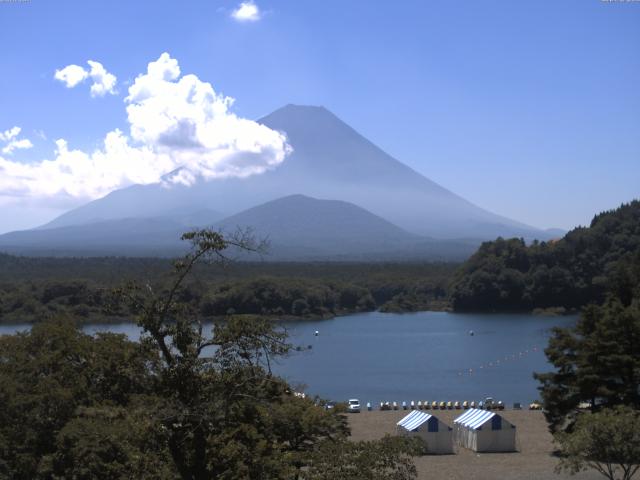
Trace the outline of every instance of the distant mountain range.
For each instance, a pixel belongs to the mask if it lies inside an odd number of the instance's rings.
[[[13,232],[0,236],[0,250],[16,253],[67,255],[115,254],[120,255],[173,255],[180,249],[178,235],[188,227],[213,226],[226,229],[237,226],[254,228],[257,234],[268,236],[272,242],[271,258],[286,259],[428,258],[433,259],[457,259],[467,257],[480,242],[500,236],[545,239],[559,236],[562,232],[540,230],[484,210],[435,183],[388,155],[324,108],[288,105],[259,120],[266,126],[286,133],[294,151],[280,166],[263,174],[241,179],[233,178],[199,181],[190,187],[179,185],[167,188],[158,184],[133,186],[112,192],[104,197],[65,213],[48,224],[33,230]]]
[[[462,259],[468,257],[475,249],[473,243],[457,241],[444,242],[419,236],[408,232],[360,207],[348,202],[333,200],[320,200],[301,195],[292,195],[254,207],[215,224],[216,228],[229,232],[251,225],[257,238],[267,238],[270,244],[269,253],[276,258],[287,259],[362,259],[378,258],[387,260],[416,258],[429,259]]]
[[[0,236],[0,249],[10,253],[61,256],[92,256],[115,255],[144,256],[172,256],[183,250],[184,246],[179,240],[180,234],[191,228],[209,226],[227,233],[249,228],[257,239],[267,240],[269,247],[265,258],[281,260],[407,260],[411,259],[438,260],[463,260],[475,251],[475,242],[434,240],[410,233],[354,204],[333,200],[320,200],[301,195],[291,195],[252,208],[218,221],[215,212],[202,212],[191,222],[168,216],[161,217],[112,219],[83,224],[14,232]]]

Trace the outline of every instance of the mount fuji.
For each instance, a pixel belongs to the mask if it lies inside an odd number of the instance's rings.
[[[546,240],[553,234],[484,210],[427,178],[389,155],[323,107],[287,105],[259,120],[264,125],[285,133],[293,150],[281,165],[265,173],[244,178],[201,180],[190,186],[174,185],[169,188],[160,184],[136,185],[121,189],[66,213],[37,229],[0,235],[0,250],[27,253],[69,254],[95,245],[97,251],[122,254],[141,254],[147,241],[151,251],[171,250],[175,244],[175,234],[186,226],[229,225],[225,218],[236,216],[249,209],[287,197],[342,202],[332,205],[331,214],[338,216],[357,207],[360,228],[365,232],[369,221],[380,227],[379,220],[396,233],[396,243],[387,240],[373,244],[361,241],[361,253],[405,250],[422,258],[442,258],[442,245],[467,245],[461,249],[454,249],[457,257],[470,253],[470,245],[501,236]],[[358,248],[350,243],[348,249],[333,220],[323,216],[325,224],[322,250],[313,249],[301,227],[297,230],[299,238],[307,239],[296,246],[293,236],[286,239],[287,247],[301,253],[305,246],[314,251],[313,256],[344,254],[353,256]],[[268,206],[273,218],[286,219],[286,211],[273,216],[274,209],[291,205],[291,199]],[[278,222],[268,227],[262,222],[261,230],[277,233]],[[98,232],[102,228],[110,233],[92,240],[91,230]],[[309,218],[313,218],[314,202],[306,202]],[[298,209],[296,219],[301,226],[305,213]],[[256,214],[243,217],[259,224]],[[427,245],[425,254],[418,245]],[[135,247],[128,253],[127,243]]]

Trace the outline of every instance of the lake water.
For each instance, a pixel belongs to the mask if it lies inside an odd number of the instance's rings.
[[[305,348],[278,363],[274,369],[293,384],[304,384],[308,393],[335,400],[344,400],[355,397],[364,403],[368,402],[426,400],[432,401],[479,400],[491,396],[509,405],[514,402],[528,403],[538,398],[537,383],[531,376],[534,371],[542,372],[550,370],[544,352],[552,326],[568,326],[575,323],[576,317],[548,317],[519,314],[456,314],[440,312],[424,312],[405,314],[369,312],[325,320],[281,323],[289,332],[291,342]],[[88,333],[106,329],[137,339],[140,331],[132,324],[92,325],[85,328]],[[25,329],[27,325],[0,325],[0,334]]]

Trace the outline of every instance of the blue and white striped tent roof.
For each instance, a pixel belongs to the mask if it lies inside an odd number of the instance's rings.
[[[458,424],[464,427],[472,429],[477,429],[493,418],[497,414],[494,412],[485,410],[475,409],[471,409],[466,412],[454,420],[454,424]]]
[[[399,421],[396,425],[402,427],[409,431],[413,431],[429,420],[433,416],[429,414],[418,410],[414,410]]]

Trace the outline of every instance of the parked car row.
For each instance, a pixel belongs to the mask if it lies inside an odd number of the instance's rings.
[[[397,410],[401,409],[405,410],[409,409],[414,410],[416,409],[421,410],[454,410],[474,408],[503,410],[505,407],[502,401],[495,402],[492,398],[488,398],[477,403],[474,401],[430,401],[412,401],[408,403],[404,401],[399,404],[396,402],[380,402],[380,410]]]
[[[404,401],[399,404],[398,402],[380,402],[379,407],[380,410],[429,410],[458,410],[467,409],[504,410],[506,405],[501,401],[494,401],[492,397],[488,397],[483,400],[476,403],[475,401],[465,401],[461,402],[457,401],[431,401],[412,401],[408,403]],[[346,406],[347,413],[359,413],[362,409],[359,399],[352,398],[347,401]],[[535,401],[528,405],[530,410],[541,410],[542,406],[539,402]],[[337,402],[329,401],[324,404],[324,409],[334,409]],[[514,411],[522,409],[521,403],[517,402],[513,404]],[[366,405],[367,410],[372,410],[372,406],[369,401]]]

